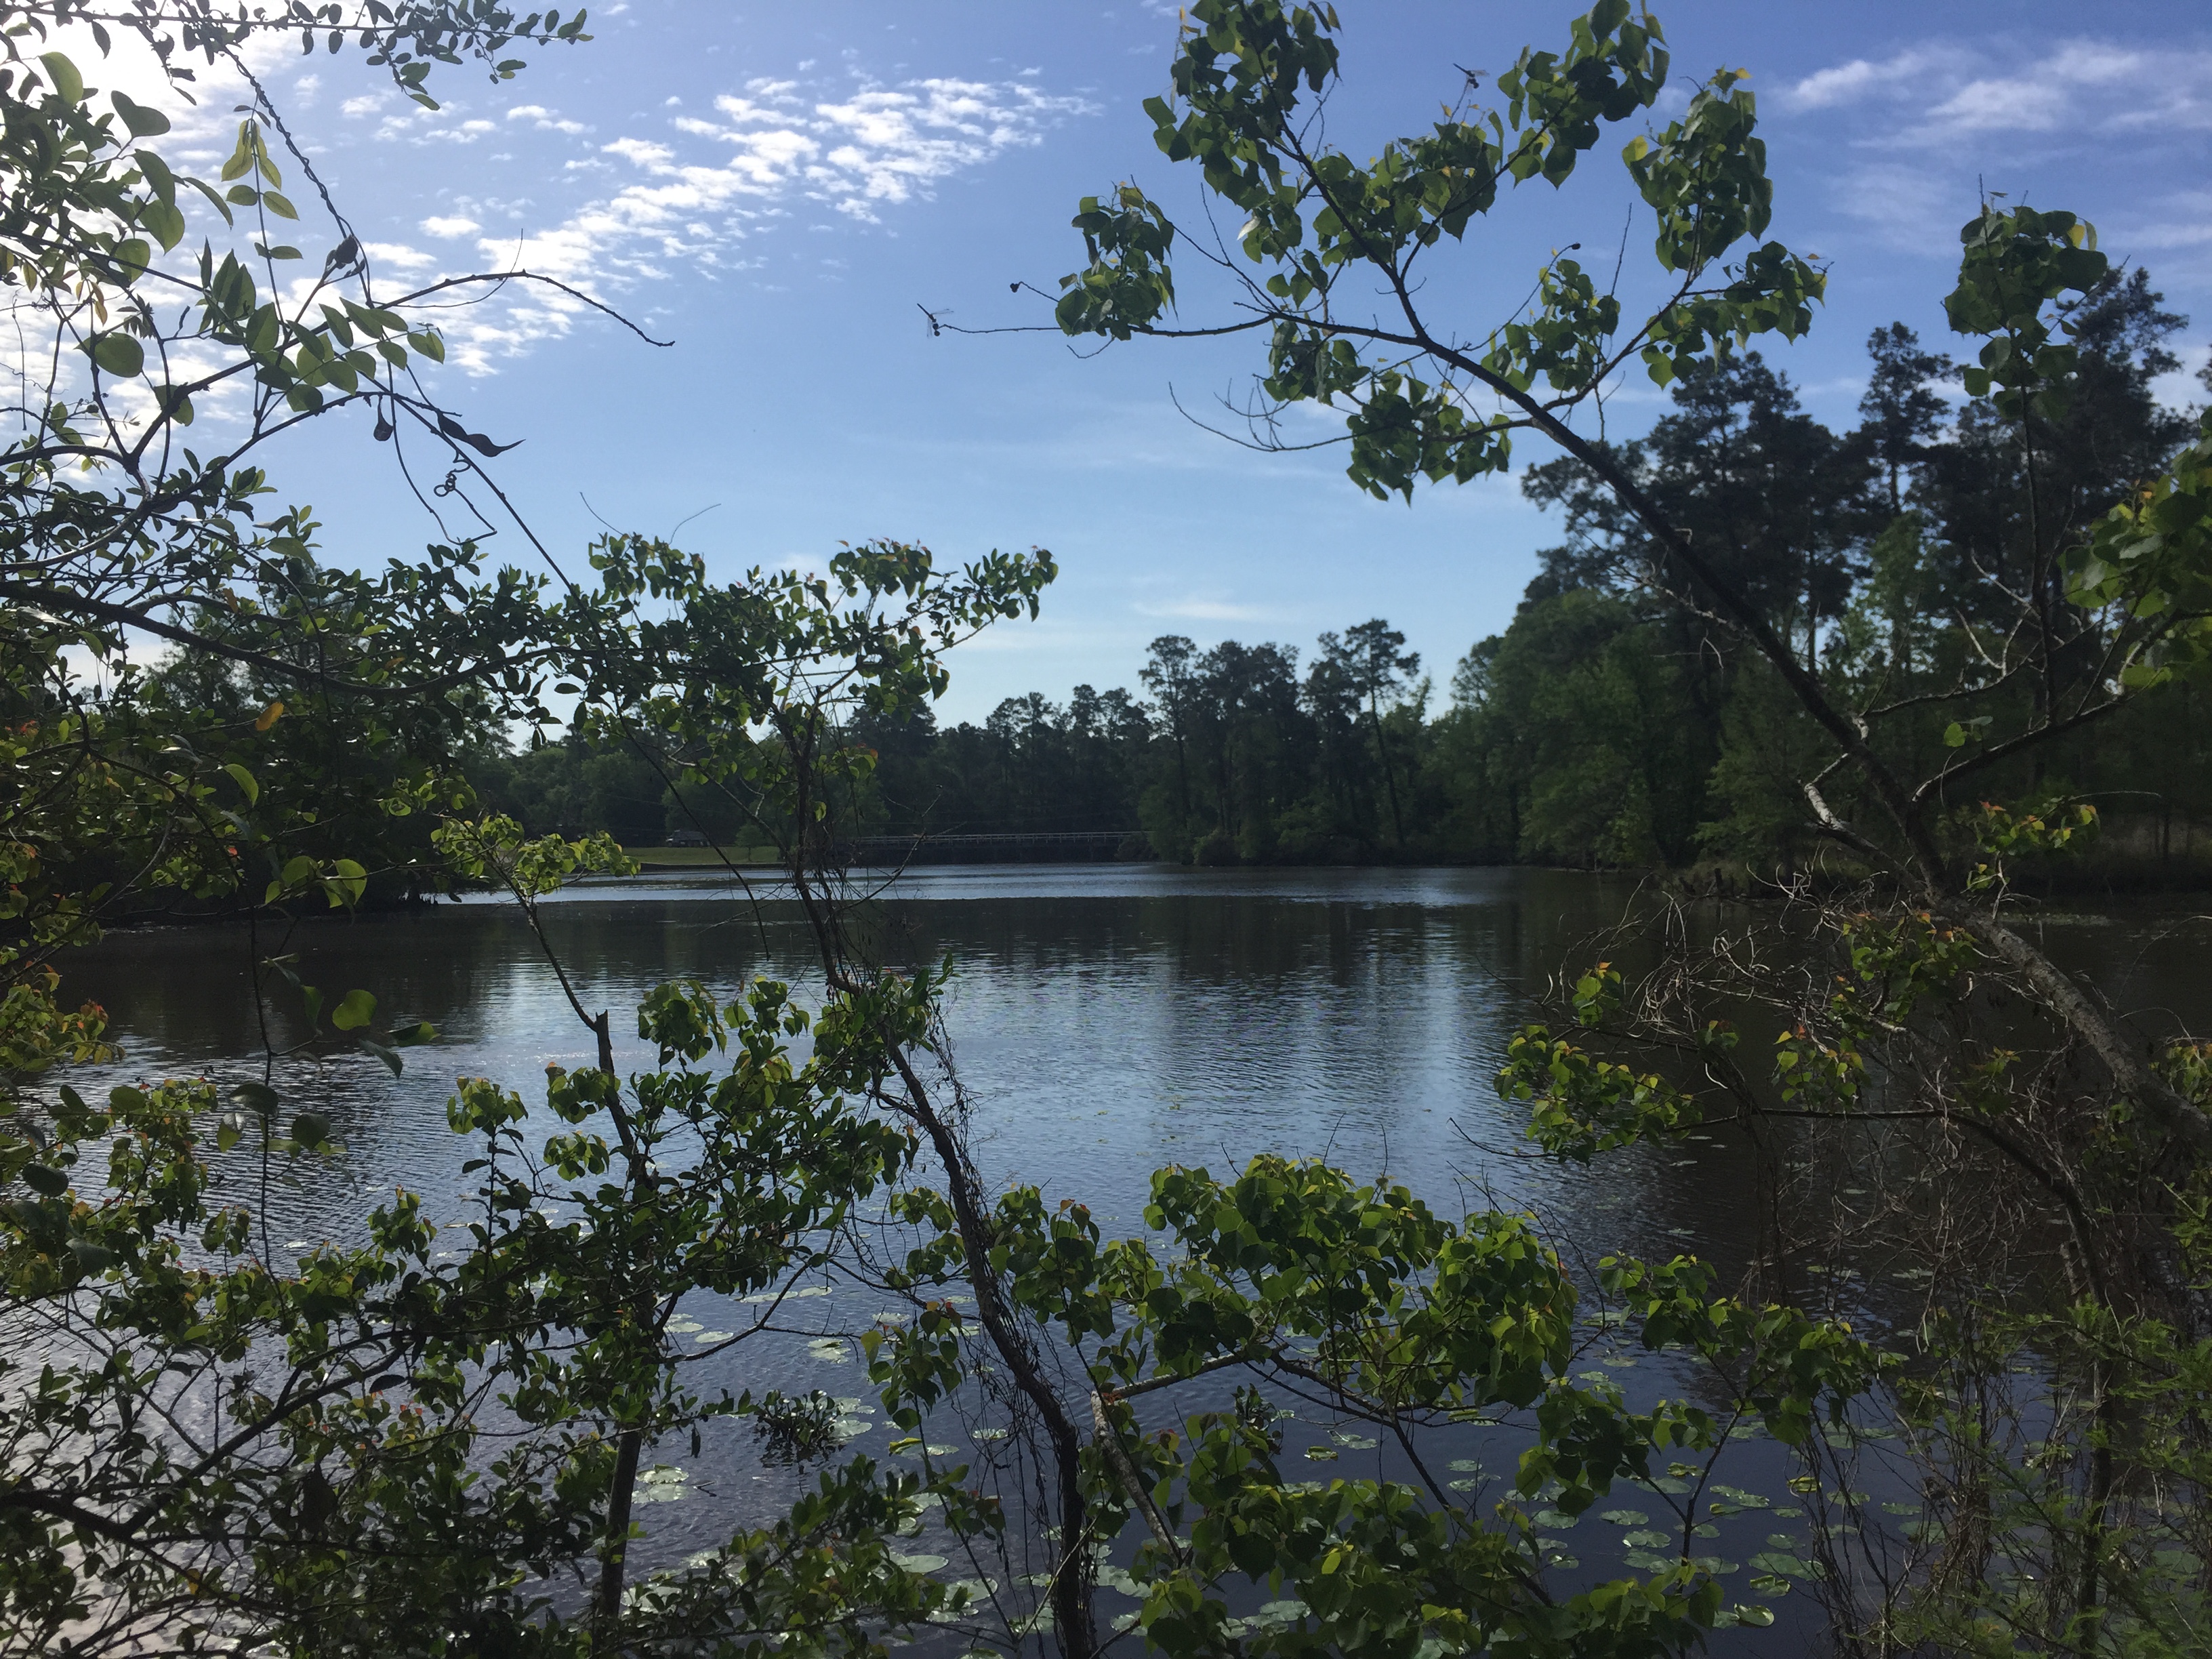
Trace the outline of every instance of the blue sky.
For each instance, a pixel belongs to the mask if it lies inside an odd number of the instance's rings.
[[[1441,684],[1469,643],[1504,626],[1551,528],[1506,480],[1424,493],[1411,508],[1358,495],[1334,453],[1256,456],[1207,436],[1176,411],[1234,392],[1256,362],[1254,347],[1133,343],[1084,361],[1048,334],[932,339],[921,306],[970,326],[1042,321],[1043,302],[1008,293],[1016,279],[1050,289],[1080,258],[1067,221],[1077,197],[1134,175],[1178,214],[1200,223],[1195,181],[1158,156],[1140,100],[1164,90],[1176,19],[1157,5],[819,3],[773,8],[686,0],[633,0],[592,12],[592,45],[544,52],[511,84],[448,73],[435,116],[398,100],[353,59],[271,60],[276,82],[389,283],[520,263],[598,293],[676,345],[659,350],[574,308],[507,297],[449,318],[454,355],[441,390],[477,429],[524,444],[498,462],[501,479],[556,550],[573,554],[605,519],[680,537],[721,569],[819,558],[840,540],[899,536],[956,561],[993,547],[1049,546],[1065,568],[1038,623],[1005,627],[957,653],[945,717],[981,719],[1002,696],[1133,683],[1146,641],[1161,633],[1294,642],[1379,614],[1403,629]],[[2191,365],[2212,332],[2212,29],[2196,5],[1708,3],[1661,5],[1678,73],[1662,116],[1719,65],[1749,68],[1777,183],[1776,236],[1831,261],[1830,298],[1808,341],[1772,351],[1823,419],[1851,421],[1870,328],[1901,318],[1944,344],[1940,303],[1978,185],[2094,220],[2108,252],[2147,264],[2174,308],[2191,313]],[[1340,2],[1345,70],[1330,134],[1355,155],[1431,119],[1467,67],[1495,73],[1526,44],[1557,46],[1577,6]],[[1438,266],[1432,307],[1476,335],[1516,306],[1548,250],[1582,240],[1587,263],[1610,267],[1632,202],[1616,157],[1623,131],[1562,193],[1526,186]],[[322,508],[335,556],[374,560],[419,547],[428,526],[356,431],[304,442],[277,473],[287,494]],[[1625,296],[1650,292],[1648,223],[1628,228]],[[1650,420],[1663,400],[1631,385],[1610,405],[1616,432]],[[1183,286],[1187,319],[1212,310],[1195,271]]]

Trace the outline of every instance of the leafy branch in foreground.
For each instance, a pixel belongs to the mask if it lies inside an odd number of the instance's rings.
[[[1578,422],[1637,368],[1655,383],[1712,380],[1761,336],[1801,336],[1826,280],[1813,263],[1765,237],[1772,198],[1752,92],[1733,70],[1698,86],[1680,118],[1624,137],[1620,158],[1648,215],[1651,261],[1633,307],[1561,252],[1543,264],[1524,307],[1473,325],[1442,315],[1435,264],[1523,185],[1567,186],[1605,131],[1653,110],[1669,68],[1657,19],[1610,0],[1570,23],[1564,51],[1522,51],[1486,106],[1467,76],[1443,118],[1359,162],[1329,143],[1323,113],[1340,66],[1334,11],[1263,0],[1197,0],[1182,26],[1170,96],[1146,104],[1157,146],[1243,223],[1209,246],[1133,183],[1079,204],[1085,264],[1062,281],[1056,326],[1112,342],[1252,332],[1266,342],[1247,420],[1256,447],[1289,448],[1277,419],[1294,403],[1343,408],[1351,481],[1378,497],[1503,471],[1516,433],[1540,434],[1564,453],[1540,486],[1613,526],[1598,556],[1616,590],[1651,596],[1687,620],[1686,637],[1753,659],[1806,739],[1784,762],[1808,829],[1836,853],[1833,883],[1863,884],[1853,903],[1826,902],[1802,873],[1780,888],[1782,938],[1838,965],[1833,985],[1793,983],[1752,935],[1693,949],[1686,923],[1621,945],[1660,952],[1620,1038],[1651,1051],[1631,1061],[1539,1027],[1516,1041],[1503,1083],[1551,1154],[1576,1160],[1729,1120],[1765,1151],[1774,1224],[1759,1273],[1795,1306],[1775,1151],[1782,1135],[1909,1144],[1924,1174],[1905,1234],[1960,1285],[2005,1283],[2010,1273],[1957,1243],[1964,1216],[2018,1248],[2056,1228],[2064,1269],[2045,1291],[2053,1444],[1949,1442],[1926,1479],[1984,1493],[2009,1482],[2011,1543],[2045,1539],[2046,1604],[2030,1620],[1991,1544],[1996,1522],[1969,1506],[1939,1573],[1923,1552],[1878,1592],[1875,1640],[1910,1607],[1912,1632],[2096,1650],[2168,1639],[2187,1597],[2156,1606],[2202,1559],[2146,1577],[2130,1531],[2170,1499],[2202,1506],[2201,1473],[2162,1462],[2160,1437],[2202,1437],[2202,1402],[2184,1386],[2139,1441],[2123,1431],[2124,1407],[2212,1333],[2188,1221],[2212,1143],[2212,1120],[2179,1044],[2154,1040],[2088,993],[2012,922],[2007,859],[2058,852],[2094,815],[2044,775],[2062,745],[2161,685],[2202,672],[2212,550],[2203,447],[2151,456],[2136,489],[2094,524],[2042,478],[2086,380],[2083,341],[2119,278],[2075,215],[1984,202],[1964,227],[1948,318],[1978,349],[1962,379],[1992,437],[2019,459],[2017,554],[1977,571],[1958,631],[1972,648],[1921,668],[1899,625],[1898,661],[1868,673],[1869,642],[1844,624],[1827,632],[1806,581],[1768,580],[1739,526],[1677,519],[1640,453]],[[2027,1328],[2013,1323],[1997,1351],[1930,1336],[1934,1356],[1984,1391]],[[1723,1010],[1746,999],[1780,1016],[1772,1072],[1748,1062]],[[1226,280],[1222,319],[1186,322],[1185,250]],[[1597,1025],[1623,988],[1601,968],[1577,988],[1577,1018]],[[1838,1579],[1832,1607],[1844,1629],[1862,1629],[1866,1607]],[[2137,1337],[2102,1346],[2058,1334],[2081,1323]],[[1973,989],[2002,984],[2017,1000],[2001,1015]],[[1814,1447],[1808,1479],[1822,1487],[1835,1468]],[[1923,380],[1942,368],[1934,358],[1899,370]],[[1982,802],[2006,780],[2026,799]],[[2005,1316],[1960,1296],[1976,1320]]]

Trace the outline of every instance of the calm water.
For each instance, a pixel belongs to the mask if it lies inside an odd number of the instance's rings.
[[[1752,1247],[1750,1153],[1723,1133],[1565,1171],[1526,1156],[1516,1110],[1498,1101],[1492,1084],[1510,1035],[1540,1012],[1548,975],[1583,962],[1582,942],[1619,921],[1635,894],[1627,881],[1536,870],[1200,872],[1142,866],[967,867],[921,871],[880,894],[868,924],[887,960],[957,963],[946,1021],[975,1108],[975,1158],[988,1181],[1028,1181],[1090,1204],[1109,1231],[1138,1231],[1149,1172],[1169,1161],[1228,1170],[1261,1151],[1322,1157],[1363,1176],[1388,1172],[1449,1213],[1489,1206],[1534,1211],[1573,1261],[1620,1250],[1662,1257],[1692,1250],[1732,1273]],[[533,1097],[546,1063],[590,1064],[594,1054],[520,917],[505,905],[472,902],[417,915],[315,921],[291,936],[303,976],[331,997],[362,986],[392,1021],[429,1019],[444,1038],[411,1053],[404,1079],[352,1054],[299,1066],[279,1083],[289,1097],[325,1106],[348,1152],[277,1195],[278,1238],[294,1245],[352,1234],[365,1207],[401,1183],[460,1213],[467,1147],[447,1130],[443,1106],[456,1075],[489,1075]],[[666,978],[696,976],[726,997],[758,973],[805,982],[812,958],[794,906],[711,880],[644,879],[575,889],[546,907],[549,930],[588,1008],[612,1007],[621,1064],[650,1065],[628,1012],[641,993]],[[73,988],[115,1011],[132,1077],[213,1071],[258,1047],[243,929],[159,931],[110,939],[77,965]],[[2160,1005],[2160,1019],[2204,1022],[2203,926],[2189,915],[2053,923],[2051,944],[2124,1006]],[[742,1429],[727,1426],[692,1471],[686,1501],[650,1510],[655,1559],[670,1559],[767,1510],[794,1476],[760,1468]],[[865,1378],[793,1337],[737,1349],[728,1384],[866,1396]],[[1734,1650],[1791,1651],[1811,1633],[1811,1598],[1796,1595],[1772,1631],[1723,1635]],[[859,1329],[884,1298],[846,1286],[805,1304],[819,1332]],[[1623,1526],[1589,1517],[1561,1542],[1592,1572],[1617,1565]],[[1787,1468],[1773,1449],[1752,1442],[1719,1478],[1777,1493]],[[1741,1564],[1787,1520],[1756,1511],[1727,1522],[1713,1548]],[[1402,1473],[1382,1450],[1348,1449],[1315,1474]],[[1511,1449],[1470,1440],[1444,1454],[1507,1472]],[[1326,1423],[1299,1421],[1290,1449],[1327,1449]],[[709,1329],[740,1316],[705,1297],[690,1314]],[[855,1445],[879,1455],[887,1436],[872,1428]],[[952,1551],[926,1534],[918,1551]]]

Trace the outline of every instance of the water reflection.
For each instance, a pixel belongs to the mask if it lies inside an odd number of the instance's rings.
[[[1536,1010],[1547,979],[1580,939],[1618,920],[1632,890],[1625,883],[1527,871],[1216,872],[1067,867],[929,871],[886,890],[867,915],[873,945],[902,965],[954,961],[946,1022],[973,1100],[978,1161],[991,1178],[1032,1181],[1133,1226],[1151,1170],[1168,1160],[1231,1167],[1262,1151],[1322,1156],[1362,1174],[1388,1172],[1454,1211],[1472,1187],[1578,1232],[1605,1217],[1606,1247],[1701,1221],[1727,1234],[1725,1208],[1674,1174],[1674,1158],[1569,1179],[1517,1157],[1516,1122],[1492,1089],[1506,1038]],[[325,1205],[308,1199],[299,1225],[342,1230],[354,1187],[447,1186],[463,1154],[446,1128],[443,1106],[456,1075],[492,1076],[532,1094],[545,1064],[587,1062],[592,1051],[528,927],[509,906],[475,902],[408,915],[317,920],[259,946],[295,953],[300,975],[332,997],[363,986],[392,1021],[429,1019],[444,1035],[435,1049],[414,1051],[403,1079],[350,1051],[290,1064],[279,1083],[289,1097],[325,1103],[351,1152]],[[547,932],[589,1009],[612,1006],[622,1063],[647,1063],[627,1011],[655,982],[692,975],[727,993],[761,972],[805,982],[813,959],[796,907],[769,892],[751,902],[721,884],[660,882],[577,889],[545,909]],[[76,964],[75,986],[115,1010],[132,1076],[174,1075],[230,1064],[259,1048],[244,928],[159,931],[112,939]],[[281,1006],[268,1015],[277,1046],[294,1040],[297,1026]]]
[[[1168,1161],[1231,1170],[1259,1152],[1321,1156],[1361,1176],[1387,1172],[1452,1215],[1470,1206],[1534,1210],[1571,1259],[1697,1252],[1733,1279],[1757,1237],[1750,1151],[1723,1131],[1565,1170],[1526,1156],[1516,1110],[1498,1101],[1492,1082],[1511,1032],[1539,1012],[1547,981],[1634,900],[1630,882],[1540,871],[1201,872],[1121,866],[965,867],[921,872],[885,887],[866,914],[869,938],[887,960],[908,966],[953,959],[946,1023],[973,1102],[976,1162],[988,1181],[1025,1180],[1090,1204],[1109,1231],[1137,1231],[1150,1172]],[[407,915],[316,920],[283,940],[228,927],[114,937],[74,963],[71,989],[114,1010],[132,1078],[237,1067],[261,1042],[248,969],[255,948],[296,951],[299,973],[331,998],[365,987],[391,1021],[430,1020],[445,1035],[399,1078],[350,1051],[286,1063],[279,1087],[330,1112],[347,1157],[300,1167],[273,1203],[279,1240],[349,1237],[376,1197],[406,1184],[456,1218],[469,1193],[443,1109],[456,1075],[489,1075],[534,1098],[544,1066],[587,1064],[594,1054],[528,927],[510,906],[474,902]],[[691,975],[730,995],[757,973],[805,982],[814,959],[798,909],[769,884],[744,894],[722,879],[653,879],[574,888],[545,908],[546,929],[587,1008],[612,1007],[621,1064],[650,1064],[627,1011],[655,982]],[[2047,942],[2124,1006],[2155,1006],[2166,1024],[2204,1022],[2201,924],[2172,914],[2135,920],[2052,919]],[[763,1468],[742,1430],[726,1426],[696,1471],[696,1501],[653,1509],[653,1556],[671,1559],[775,1508],[791,1475]],[[730,1385],[864,1395],[860,1367],[799,1340],[742,1349]],[[810,1330],[852,1330],[873,1316],[878,1302],[842,1291],[804,1304]],[[1316,1474],[1401,1473],[1387,1449],[1349,1455]],[[1785,1472],[1771,1449],[1748,1448],[1747,1488]],[[1503,1473],[1511,1460],[1472,1441],[1443,1455]],[[735,1329],[740,1310],[697,1309],[702,1329]],[[1810,1636],[1796,1608],[1766,1639],[1784,1644]],[[270,1015],[279,1047],[295,1030],[281,1007]]]

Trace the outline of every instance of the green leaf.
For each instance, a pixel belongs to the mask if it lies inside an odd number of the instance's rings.
[[[404,1060],[394,1047],[373,1037],[365,1036],[357,1039],[357,1044],[365,1052],[378,1059],[398,1078],[404,1075]]]
[[[289,200],[272,189],[263,192],[261,197],[262,204],[271,212],[284,219],[297,220],[300,216]]]
[[[70,59],[59,52],[51,52],[41,55],[39,60],[57,94],[65,101],[73,104],[82,103],[84,97],[84,88],[80,73]]]
[[[1947,747],[1956,749],[1964,746],[1966,740],[1966,734],[1962,726],[1957,722],[1952,722],[1947,726],[1943,734],[1943,742]]]
[[[182,212],[171,203],[152,202],[143,205],[138,216],[139,222],[158,240],[164,252],[173,250],[182,238],[185,228]]]
[[[357,989],[348,992],[331,1016],[332,1025],[341,1030],[358,1030],[367,1026],[373,1018],[376,1003],[374,996],[365,990]]]
[[[46,1196],[58,1196],[68,1189],[68,1178],[63,1170],[47,1165],[33,1164],[26,1166],[21,1176],[25,1183],[37,1192]]]
[[[280,1103],[278,1092],[259,1082],[246,1082],[235,1085],[232,1091],[233,1097],[242,1101],[251,1109],[265,1117],[274,1113]]]
[[[365,893],[367,872],[363,866],[353,860],[340,857],[332,863],[333,878],[329,884],[331,902],[332,905],[357,903]]]
[[[94,362],[104,371],[112,375],[126,378],[140,374],[144,366],[144,349],[137,339],[125,333],[112,331],[96,335],[90,343],[89,352]]]
[[[300,1146],[312,1151],[329,1144],[331,1126],[328,1119],[323,1114],[311,1110],[304,1110],[296,1115],[293,1121],[291,1139]]]
[[[156,136],[171,130],[170,119],[160,112],[138,104],[118,91],[109,94],[114,107],[133,137]]]
[[[231,777],[246,798],[249,805],[258,804],[258,781],[246,767],[237,763],[228,763],[222,769]]]
[[[253,166],[252,123],[240,122],[233,153],[226,161],[220,173],[221,181],[227,182],[244,176]]]
[[[70,1241],[68,1247],[82,1271],[88,1274],[102,1272],[113,1265],[118,1258],[113,1250],[82,1238],[74,1238]]]

